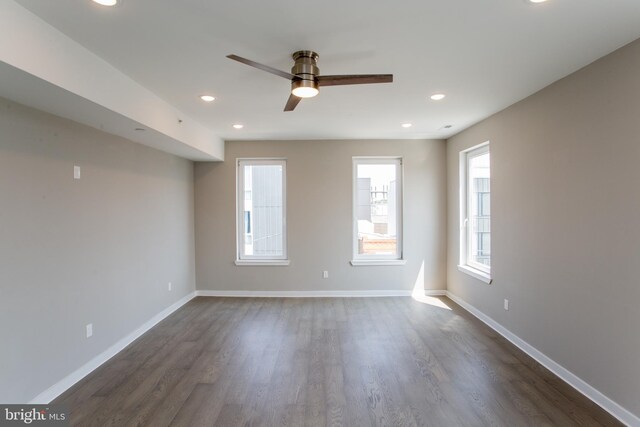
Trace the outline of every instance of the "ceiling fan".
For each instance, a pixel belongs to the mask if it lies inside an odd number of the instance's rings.
[[[316,96],[319,92],[319,87],[324,86],[383,83],[389,83],[393,81],[393,74],[349,75],[321,75],[317,63],[319,56],[317,53],[307,50],[304,50],[293,53],[294,64],[290,73],[276,69],[271,67],[233,54],[227,55],[227,58],[234,60],[287,79],[291,81],[291,93],[283,111],[293,111],[302,98],[308,98]]]

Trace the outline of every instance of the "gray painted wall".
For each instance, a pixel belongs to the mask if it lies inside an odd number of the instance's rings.
[[[225,163],[197,163],[195,170],[196,212],[196,256],[197,288],[202,290],[290,291],[411,290],[416,286],[428,289],[445,289],[446,224],[445,143],[441,140],[383,140],[363,141],[350,140],[346,141],[275,141],[227,142]],[[352,267],[349,263],[352,258],[352,156],[404,156],[404,249],[407,262],[405,266]],[[291,263],[289,267],[239,267],[234,265],[236,254],[236,219],[235,214],[236,168],[234,159],[244,157],[287,157],[287,198],[288,250]],[[322,279],[322,270],[329,270],[329,279]]]
[[[640,335],[637,330],[640,325],[640,290],[637,267],[640,263],[640,67],[640,40],[631,44],[452,138],[447,144],[448,172],[448,290],[471,304],[635,414],[640,416]],[[492,210],[492,255],[493,285],[487,285],[457,270],[459,239],[458,198],[458,151],[491,140]],[[503,298],[510,299],[510,311],[503,311]]]
[[[195,290],[193,202],[193,163],[0,98],[0,402],[26,402],[81,366],[170,305]],[[73,165],[82,166],[82,180],[73,180]],[[89,339],[85,338],[86,323],[93,323],[94,335]],[[170,280],[174,291],[167,291]]]

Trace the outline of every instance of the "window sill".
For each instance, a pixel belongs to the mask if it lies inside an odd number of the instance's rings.
[[[492,279],[490,275],[480,270],[464,265],[458,265],[458,270],[475,278],[484,282],[485,283],[490,284],[492,283]]]
[[[385,260],[382,259],[378,260],[353,260],[350,262],[352,266],[400,266],[406,264],[406,260]]]
[[[238,266],[290,266],[290,260],[286,260],[235,260],[235,265]]]

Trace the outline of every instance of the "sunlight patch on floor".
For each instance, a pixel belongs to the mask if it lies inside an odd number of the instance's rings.
[[[452,309],[446,304],[438,297],[427,296],[418,294],[414,292],[411,297],[416,301],[436,307],[448,310]]]

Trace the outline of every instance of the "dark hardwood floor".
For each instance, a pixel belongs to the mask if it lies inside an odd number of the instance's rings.
[[[459,426],[572,426],[621,425],[615,419],[445,297],[435,300],[452,310],[405,298],[199,298],[192,300],[56,400],[69,405],[72,425],[225,426]]]

